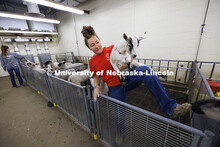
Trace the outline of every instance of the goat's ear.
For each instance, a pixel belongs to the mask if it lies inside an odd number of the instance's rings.
[[[123,36],[123,37],[127,42],[128,38],[127,35],[124,33]]]
[[[39,63],[35,63],[35,65],[39,65]]]

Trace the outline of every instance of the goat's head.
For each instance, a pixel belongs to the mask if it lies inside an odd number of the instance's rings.
[[[66,62],[65,61],[65,60],[61,62],[58,64],[58,67],[60,67],[64,66]]]
[[[45,67],[45,71],[50,72],[48,73],[52,73],[54,70],[55,69],[51,68],[50,64],[46,69]]]
[[[46,61],[44,64],[44,68],[45,66],[47,68],[49,66],[51,66],[52,62],[52,61],[48,60],[50,61]]]
[[[138,38],[131,36],[132,37],[128,37],[124,32],[123,37],[127,43],[127,44],[126,48],[128,53],[134,58],[137,56],[136,51],[139,45],[139,41],[143,40],[145,38],[141,37]]]
[[[36,65],[40,65],[38,63],[28,62],[27,65],[28,66],[32,68],[36,67]]]

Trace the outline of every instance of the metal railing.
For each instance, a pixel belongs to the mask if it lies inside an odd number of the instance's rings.
[[[88,117],[91,117],[89,113],[89,107],[87,103],[87,101],[90,99],[87,94],[91,94],[90,89],[86,89],[88,88],[84,86],[79,86],[73,83],[64,80],[50,74],[46,72],[42,73],[27,66],[26,66],[21,62],[19,62],[20,67],[22,72],[22,76],[25,80],[29,86],[30,86],[34,89],[45,98],[49,101],[53,103],[57,106],[65,113],[72,118],[77,122],[83,127],[89,131],[89,130],[94,128],[95,127],[90,124],[93,124]],[[85,70],[86,64],[85,67],[81,66],[77,66],[73,68],[77,71],[83,69]]]
[[[220,82],[220,73],[219,75],[220,69],[220,62],[212,62],[198,61],[198,65],[200,69],[206,78],[207,80],[211,80],[215,81]],[[210,72],[207,72],[208,71]]]
[[[48,53],[44,53],[33,56],[34,55],[25,55],[25,59],[26,58],[32,62],[35,62],[40,64],[40,65],[42,69],[45,62],[50,60],[54,62],[60,62],[64,60],[68,63],[75,63],[76,61],[75,57],[74,56],[73,52],[66,52],[64,53],[58,53],[52,54]]]
[[[79,62],[86,64],[89,64],[89,60],[91,59],[91,56],[75,56],[75,59]]]
[[[98,129],[98,133],[101,139],[107,144],[114,146],[205,146],[211,146],[212,138],[214,135],[212,132],[208,131],[203,132],[201,131],[174,121],[153,113],[119,101],[103,95],[98,99],[97,106],[96,115]]]
[[[87,99],[86,92],[86,88],[84,85],[83,87],[75,84],[56,77],[51,75],[48,75],[48,81],[52,95],[52,102],[54,103],[60,108],[67,114],[73,118],[87,129],[89,130],[91,127],[90,128],[90,123],[88,118],[89,114],[87,103],[88,97]]]
[[[214,97],[214,95],[207,81],[207,80],[203,74],[197,63],[193,63],[193,68],[190,80],[191,81],[189,86],[188,95],[190,103],[192,103],[198,101],[209,99],[213,99]],[[196,128],[201,130],[205,130],[207,129],[211,131],[215,134],[215,136],[213,140],[213,146],[217,146],[217,143],[220,138],[220,122],[218,122],[214,120],[208,118],[203,115],[200,115],[195,113],[191,113],[191,120],[192,126]]]
[[[141,59],[135,58],[135,60],[146,65],[156,71],[168,71],[173,72],[173,76],[167,76],[165,80],[164,81],[166,82],[179,83],[187,85],[189,81],[190,74],[192,69],[192,65],[193,61],[175,60],[170,60],[152,59]],[[91,56],[74,56],[80,60],[78,61],[84,62],[82,63],[88,64],[90,59],[91,59]],[[160,80],[164,80],[162,79],[160,78]]]
[[[33,70],[26,66],[22,65],[22,74],[27,83],[46,98],[57,105],[61,110],[77,122],[86,129],[91,131],[93,134],[98,133],[98,137],[109,146],[210,146],[212,141],[213,134],[209,131],[206,130],[203,132],[198,129],[193,128],[171,120],[131,105],[124,103],[103,95],[98,100],[98,102],[93,102],[91,95],[90,87],[80,86],[77,85],[45,73],[43,74]],[[83,57],[84,62],[89,60],[89,57]],[[187,67],[191,65],[189,60]],[[184,69],[188,71],[192,69]]]

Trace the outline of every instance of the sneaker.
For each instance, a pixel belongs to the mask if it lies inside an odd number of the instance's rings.
[[[24,85],[20,85],[20,87],[26,87]]]
[[[176,104],[178,105],[174,108],[172,117],[177,117],[185,115],[190,109],[191,109],[192,105],[188,103],[183,103],[185,104]]]
[[[18,86],[14,86],[16,87],[12,87],[14,88],[18,88]]]

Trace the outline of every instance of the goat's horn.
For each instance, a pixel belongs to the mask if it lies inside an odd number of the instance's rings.
[[[136,39],[139,41],[140,41],[144,39],[146,39],[146,37],[140,37]]]

